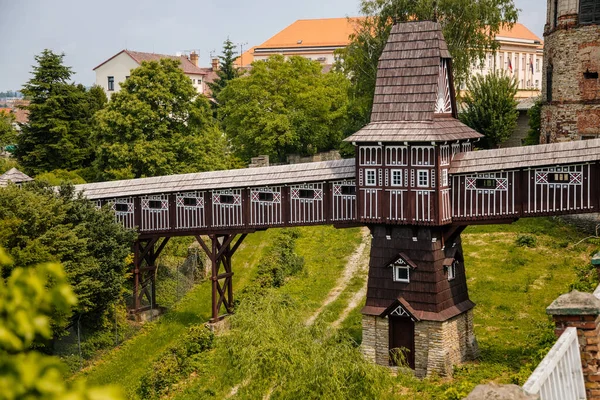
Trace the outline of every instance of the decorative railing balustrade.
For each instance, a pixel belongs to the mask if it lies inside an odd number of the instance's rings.
[[[586,399],[586,395],[577,333],[577,329],[573,327],[569,327],[564,332],[546,356],[534,371],[523,387],[526,392],[530,394],[539,394],[541,400],[575,400]]]

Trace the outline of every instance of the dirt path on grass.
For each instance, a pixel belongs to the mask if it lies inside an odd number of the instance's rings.
[[[366,268],[368,265],[370,234],[368,228],[364,227],[361,230],[362,238],[361,243],[351,255],[343,271],[341,276],[336,283],[335,287],[330,291],[321,305],[306,321],[306,325],[312,325],[320,314],[326,307],[337,299],[348,285],[353,276],[362,268]],[[346,316],[351,311],[346,308],[342,313]],[[351,303],[352,303],[357,295],[352,298]],[[366,290],[366,282],[365,284],[365,292]]]

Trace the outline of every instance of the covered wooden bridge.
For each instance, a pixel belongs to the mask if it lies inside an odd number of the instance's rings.
[[[143,295],[154,299],[154,281],[157,257],[171,236],[194,235],[212,260],[212,316],[215,321],[233,310],[233,289],[231,257],[247,233],[267,228],[327,224],[342,227],[366,225],[372,232],[367,299],[363,311],[363,349],[366,356],[378,363],[388,365],[395,348],[407,348],[407,359],[420,377],[429,373],[451,374],[452,366],[472,357],[478,352],[473,332],[472,308],[467,289],[460,234],[468,224],[505,223],[524,217],[595,212],[600,208],[600,139],[556,144],[483,151],[471,151],[481,135],[458,121],[452,76],[452,62],[438,23],[413,22],[395,25],[380,60],[371,123],[347,139],[356,146],[356,159],[178,175],[78,185],[77,189],[100,206],[108,204],[124,227],[137,229],[140,237],[135,244],[134,280],[135,310],[141,309]]]

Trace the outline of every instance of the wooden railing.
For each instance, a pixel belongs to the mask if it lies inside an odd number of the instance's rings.
[[[538,394],[541,400],[575,400],[586,399],[586,395],[577,333],[577,329],[573,327],[569,327],[564,332],[546,356],[534,371],[523,387],[526,392],[530,394]]]

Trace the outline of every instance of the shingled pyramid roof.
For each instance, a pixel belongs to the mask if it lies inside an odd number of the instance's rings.
[[[8,185],[9,181],[13,183],[18,184],[25,182],[31,181],[34,179],[14,168],[12,168],[0,176],[0,187],[4,187]]]
[[[451,57],[438,22],[420,21],[396,24],[392,29],[387,43],[379,60],[375,92],[370,124],[345,140],[354,142],[419,141],[474,139],[482,136],[456,119],[456,107],[452,80]],[[448,103],[439,112],[440,101]]]

